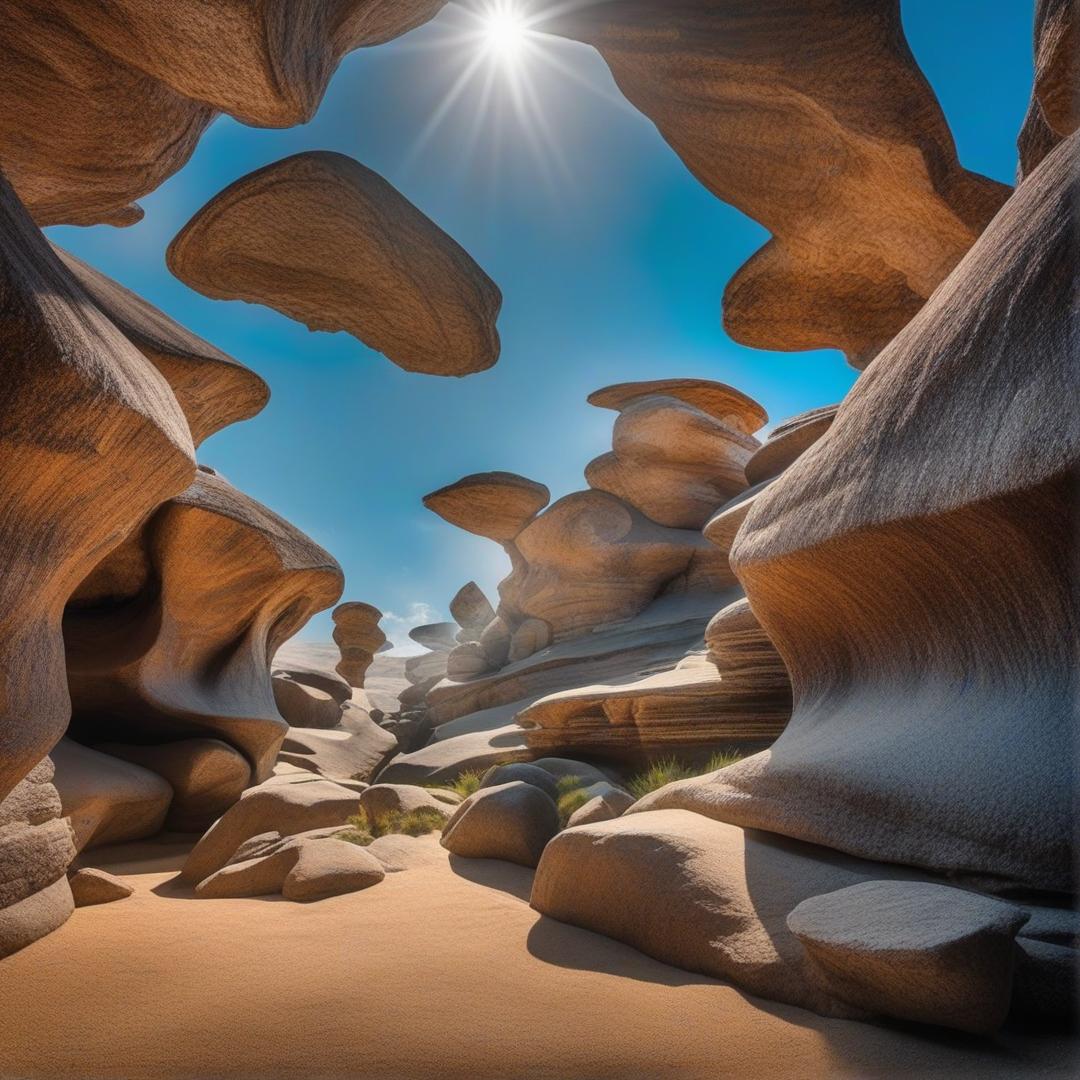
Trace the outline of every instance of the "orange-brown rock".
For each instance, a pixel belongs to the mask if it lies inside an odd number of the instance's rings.
[[[1036,0],[1034,44],[1035,74],[1034,88],[1028,111],[1018,138],[1021,178],[1032,171],[1053,147],[1080,126],[1080,22],[1077,18],[1075,4],[1072,0]]]
[[[363,688],[365,673],[373,661],[374,655],[387,639],[378,624],[383,614],[372,605],[361,602],[346,602],[335,608],[332,615],[335,626],[333,637],[339,648],[342,658],[335,669],[352,687]]]
[[[838,406],[832,405],[808,411],[789,418],[775,427],[764,444],[757,450],[745,466],[746,479],[751,486],[755,486],[780,474],[827,431],[836,415]]]
[[[499,356],[499,338],[494,324],[502,301],[499,290],[462,248],[380,176],[343,154],[314,150],[288,157],[240,178],[200,209],[170,244],[166,259],[171,271],[191,287],[215,299],[238,299],[265,304],[317,330],[347,331],[409,372],[462,376],[493,366]]]
[[[773,237],[730,281],[724,296],[724,327],[740,343],[767,349],[841,348],[856,367],[863,367],[909,321],[978,236],[1008,196],[1008,188],[961,168],[947,123],[904,38],[898,0],[690,0],[675,6],[653,0],[560,7],[536,25],[596,46],[628,99],[654,122],[694,175],[714,193],[765,225]]]
[[[342,575],[333,559],[294,527],[217,476],[200,470],[194,484],[164,505],[76,589],[65,614],[64,631],[73,707],[72,730],[82,742],[163,743],[206,736],[222,740],[245,756],[256,781],[269,775],[286,727],[275,705],[268,658],[314,613],[330,605],[340,594]]]
[[[503,543],[509,542],[548,504],[550,493],[546,486],[522,476],[505,472],[486,472],[467,476],[423,497],[424,506],[450,523],[469,532]]]
[[[613,450],[591,461],[584,474],[590,487],[618,496],[656,522],[673,528],[700,529],[718,507],[748,485],[743,467],[760,445],[752,435],[768,418],[757,402],[722,384],[690,380],[670,380],[675,393],[666,394],[664,382],[642,383],[636,397],[632,384],[623,384],[590,394],[589,402],[616,409],[620,413],[614,425]]]
[[[164,378],[97,310],[39,232],[4,178],[0,176],[0,348],[5,362],[0,389],[0,686],[0,826],[8,842],[0,858],[0,880],[22,879],[26,888],[0,897],[0,955],[17,949],[61,923],[71,911],[70,890],[56,856],[61,847],[70,852],[70,832],[48,824],[49,812],[28,820],[8,799],[27,801],[15,792],[65,732],[70,712],[61,624],[65,603],[78,584],[158,503],[185,488],[194,473],[193,445],[180,408]],[[47,802],[55,796],[47,777],[29,786]]]
[[[81,260],[54,245],[57,255],[106,318],[124,334],[162,374],[172,389],[187,421],[195,446],[221,428],[255,415],[264,407],[269,397],[269,388],[259,376],[211,344],[191,332],[139,296]]]

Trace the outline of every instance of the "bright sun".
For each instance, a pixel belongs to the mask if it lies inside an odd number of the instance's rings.
[[[484,18],[484,36],[487,48],[493,55],[505,60],[512,60],[520,53],[528,35],[528,23],[521,13],[509,5],[499,5],[488,13]]]

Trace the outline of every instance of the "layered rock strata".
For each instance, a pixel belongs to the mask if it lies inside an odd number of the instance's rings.
[[[363,688],[365,675],[377,651],[386,641],[386,637],[378,624],[383,614],[372,605],[361,602],[350,601],[337,606],[332,613],[335,628],[332,636],[340,651],[341,658],[336,671],[353,687]]]

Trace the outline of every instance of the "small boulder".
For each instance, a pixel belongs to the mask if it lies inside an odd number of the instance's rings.
[[[510,763],[491,767],[484,775],[480,784],[480,789],[499,786],[515,781],[527,783],[544,791],[553,801],[558,802],[559,794],[557,783],[549,772],[528,763]]]
[[[401,834],[388,834],[376,839],[364,849],[379,861],[386,873],[394,873],[444,862],[446,857],[444,853],[434,841],[433,835],[414,837]]]
[[[339,839],[323,839],[301,842],[298,859],[285,878],[281,890],[285,899],[301,902],[310,902],[365,889],[382,881],[386,873],[381,863],[361,846]]]
[[[1017,951],[1015,937],[1028,916],[1022,909],[987,896],[929,882],[905,881],[869,881],[804,900],[788,914],[787,925],[803,946],[831,994],[866,1012],[980,1033],[991,1033],[1003,1023],[1009,1010]]]
[[[621,816],[635,801],[632,795],[623,789],[602,780],[585,789],[586,800],[570,817],[567,823],[568,827],[615,819]]]
[[[426,789],[418,786],[394,784],[375,784],[365,790],[360,797],[360,805],[370,820],[389,813],[401,813],[405,814],[424,809],[430,809],[449,817],[461,802],[461,797],[449,790]]]
[[[342,704],[324,689],[302,683],[283,673],[277,673],[271,679],[276,706],[279,712],[291,727],[322,729],[334,728],[340,723]]]
[[[559,832],[560,822],[555,802],[539,788],[521,781],[512,782],[479,790],[465,800],[450,819],[442,834],[442,845],[453,854],[465,857],[501,859],[530,867],[536,866],[547,843]]]
[[[133,888],[122,880],[100,869],[82,868],[70,874],[69,883],[75,907],[84,907],[107,903],[126,898],[133,893]]]

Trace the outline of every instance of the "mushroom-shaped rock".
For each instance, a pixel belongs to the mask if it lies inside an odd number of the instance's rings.
[[[610,409],[621,413],[639,399],[656,396],[677,400],[720,422],[729,429],[750,436],[768,421],[767,413],[761,405],[747,395],[727,384],[711,380],[683,378],[667,379],[613,384],[593,392],[588,397],[588,403],[596,407]]]
[[[161,831],[174,792],[164,778],[151,770],[89,748],[64,738],[50,752],[55,768],[54,784],[60,795],[64,814],[70,821],[77,849],[142,839]]]
[[[251,767],[243,755],[222,740],[194,738],[156,745],[107,743],[96,746],[101,753],[138,765],[160,775],[174,791],[165,821],[166,829],[179,832],[198,832],[208,827],[238,799],[251,782]]]
[[[461,629],[458,634],[458,640],[462,642],[478,640],[480,633],[495,617],[495,611],[487,597],[475,582],[470,581],[457,592],[450,602],[449,607],[450,613]]]
[[[787,915],[787,927],[798,938],[832,994],[866,1012],[984,1034],[1000,1028],[1009,1011],[1012,994],[1017,932],[1029,917],[1021,908],[978,894],[928,882],[910,881],[868,881],[804,900]]]
[[[560,794],[556,781],[550,773],[543,769],[529,763],[511,763],[495,766],[487,770],[480,782],[480,789],[500,786],[507,783],[518,781],[531,784],[547,794],[556,803]]]
[[[127,898],[134,892],[133,887],[111,874],[99,869],[91,868],[80,868],[69,876],[69,883],[74,903],[76,908],[108,903]]]
[[[791,417],[773,429],[767,440],[745,465],[746,480],[752,486],[773,478],[781,473],[826,432],[831,425],[839,406],[833,405],[816,409]]]
[[[431,810],[449,817],[462,800],[455,792],[449,790],[431,789],[412,785],[377,783],[366,789],[360,796],[360,805],[370,820],[394,813],[407,814],[420,810]]]
[[[423,497],[424,506],[450,523],[469,532],[503,543],[511,541],[548,503],[551,494],[546,486],[519,475],[506,472],[486,472],[467,476]]]
[[[332,779],[358,779],[368,782],[379,768],[398,748],[396,737],[368,718],[362,722],[358,719],[352,731],[291,728],[285,737],[278,759]]]
[[[617,4],[557,6],[535,25],[596,46],[626,97],[649,117],[698,179],[719,197],[765,225],[773,237],[733,278],[724,296],[724,323],[734,340],[759,348],[789,350],[837,347],[861,368],[906,324],[963,255],[1007,198],[1008,188],[961,168],[947,123],[906,42],[898,2],[770,0],[745,5],[694,0],[674,6],[661,0],[630,0]]]
[[[1035,77],[1031,102],[1017,141],[1020,154],[1020,177],[1029,174],[1058,142],[1072,133],[1080,123],[1080,64],[1078,42],[1080,27],[1073,0],[1036,0],[1034,43]]]
[[[345,602],[334,609],[332,616],[335,627],[332,637],[340,649],[341,659],[335,670],[354,688],[363,688],[365,675],[372,662],[375,653],[387,639],[378,624],[383,614],[372,605],[361,602]]]
[[[54,245],[56,254],[105,317],[122,332],[162,374],[172,389],[187,420],[195,446],[221,428],[255,415],[264,407],[269,397],[269,390],[264,380],[229,356],[182,326],[138,295],[76,257]]]
[[[867,857],[947,873],[960,883],[1072,895],[1076,881],[1073,648],[1080,631],[1068,567],[1075,544],[1075,471],[1080,463],[1080,432],[1076,426],[1075,163],[1080,137],[1075,133],[1056,147],[1025,181],[922,311],[859,380],[840,407],[829,433],[773,482],[747,517],[730,554],[755,614],[783,657],[793,682],[794,716],[774,748],[719,773],[700,809],[749,828],[767,829]]]
[[[285,838],[307,830],[331,826],[344,826],[350,816],[355,815],[359,808],[359,794],[327,780],[315,780],[308,783],[264,785],[249,789],[207,832],[190,853],[181,870],[180,879],[191,884],[202,881],[227,864],[243,842],[261,833],[275,831]]]
[[[83,581],[66,606],[64,629],[72,707],[71,733],[82,742],[163,743],[196,736],[220,738],[247,757],[256,781],[270,774],[286,726],[275,705],[268,657],[315,612],[330,605],[340,594],[342,575],[334,559],[294,527],[214,474],[199,471],[194,484],[164,505]]]
[[[0,681],[0,816],[12,846],[0,858],[0,879],[10,884],[0,892],[0,955],[19,948],[62,923],[73,909],[62,856],[73,852],[69,827],[45,808],[23,817],[30,794],[52,806],[57,798],[49,780],[22,785],[69,726],[70,704],[61,621],[64,606],[78,582],[160,503],[188,485],[195,470],[191,438],[181,409],[161,374],[99,312],[35,226],[4,177],[0,178],[0,311],[0,348],[5,358],[0,390]],[[7,86],[13,63],[6,50],[0,85]],[[23,12],[10,15],[21,27]]]
[[[550,796],[530,783],[512,781],[503,785],[481,789],[466,799],[452,816],[443,831],[441,844],[453,854],[464,857],[501,859],[530,867],[536,866],[548,841],[559,832],[560,824],[557,808]]]
[[[409,372],[461,376],[491,367],[498,359],[499,341],[495,323],[501,303],[501,292],[464,250],[381,177],[345,155],[320,151],[301,153],[269,165],[237,180],[203,207],[170,244],[166,260],[171,271],[192,288],[215,299],[238,299],[265,304],[317,330],[347,331]]]

